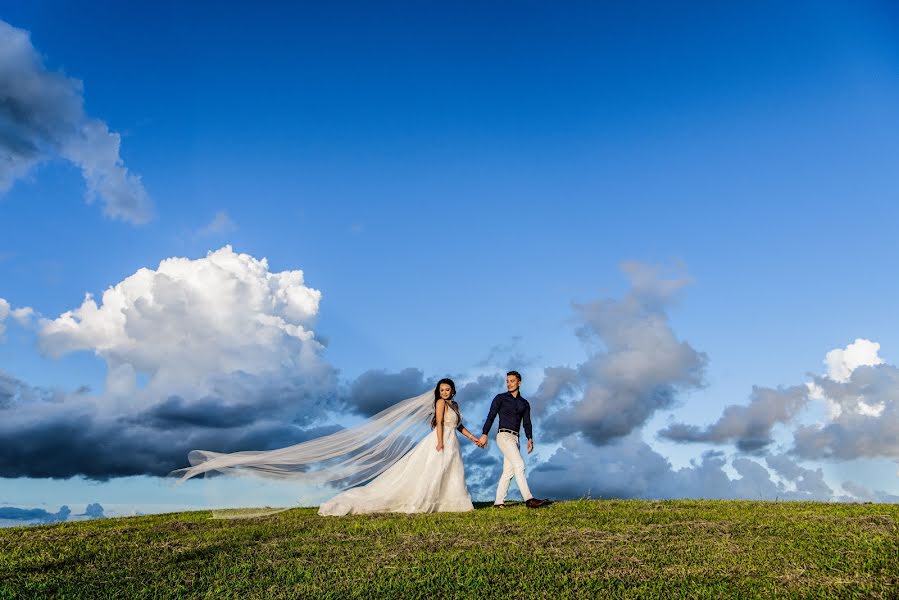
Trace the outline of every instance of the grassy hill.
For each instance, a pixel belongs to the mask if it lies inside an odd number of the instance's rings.
[[[0,530],[0,598],[64,597],[103,598],[129,597],[264,598],[424,597],[511,598],[602,597],[664,598],[681,597],[745,598],[750,597],[899,598],[899,505],[877,505],[727,501],[603,501],[577,500],[535,510],[516,505],[500,511],[484,506],[465,514],[399,515],[323,518],[313,509],[297,509],[262,518],[214,521],[206,512],[177,513]]]

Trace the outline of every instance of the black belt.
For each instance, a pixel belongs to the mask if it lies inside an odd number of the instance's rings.
[[[502,428],[501,427],[498,431],[498,433],[504,432],[509,433],[511,433],[517,437],[521,436],[519,432],[514,430]]]

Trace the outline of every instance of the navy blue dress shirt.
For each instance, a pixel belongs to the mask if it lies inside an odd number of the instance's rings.
[[[493,399],[489,413],[483,428],[483,434],[488,434],[497,415],[499,415],[499,428],[519,432],[522,422],[527,439],[532,439],[532,426],[530,416],[530,405],[520,394],[516,397],[509,392],[499,394]]]

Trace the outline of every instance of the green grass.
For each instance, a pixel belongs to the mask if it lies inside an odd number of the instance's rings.
[[[452,514],[319,517],[314,509],[297,509],[258,519],[210,520],[208,512],[177,513],[0,530],[0,598],[36,597],[109,598],[127,597],[264,598],[424,597],[513,598],[601,597],[642,598],[899,598],[899,505],[877,505],[727,501],[604,501],[580,500],[534,510],[515,505],[502,511],[482,506],[472,513]]]

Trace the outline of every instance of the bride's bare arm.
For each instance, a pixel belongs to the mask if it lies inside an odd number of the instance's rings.
[[[438,399],[435,406],[436,415],[437,451],[443,451],[443,420],[446,408],[445,401],[442,399]]]
[[[463,426],[460,426],[459,430],[463,435],[464,436],[474,442],[480,445],[480,441]]]

